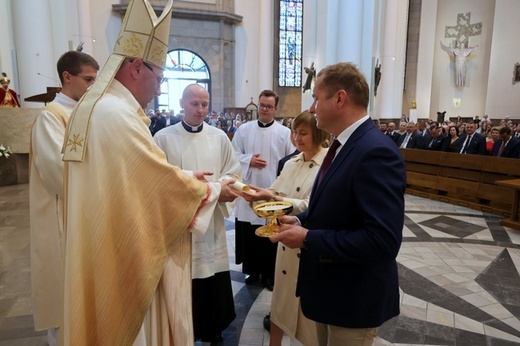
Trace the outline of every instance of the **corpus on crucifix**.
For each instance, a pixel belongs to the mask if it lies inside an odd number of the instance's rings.
[[[461,87],[465,86],[466,76],[466,72],[467,58],[478,46],[472,47],[466,47],[463,43],[458,46],[450,44],[449,46],[444,45],[441,41],[441,47],[451,55],[453,55],[455,62],[455,79],[456,85]]]

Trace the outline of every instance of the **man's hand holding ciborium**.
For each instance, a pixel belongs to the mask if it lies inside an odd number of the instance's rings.
[[[253,185],[249,185],[250,189],[251,190],[242,192],[242,197],[249,202],[251,207],[257,216],[271,220],[267,225],[259,227],[255,232],[256,235],[263,237],[270,237],[276,234],[275,229],[281,225],[278,220],[278,218],[291,213],[293,209],[292,203],[283,201],[283,197],[276,194],[272,190],[260,188]]]

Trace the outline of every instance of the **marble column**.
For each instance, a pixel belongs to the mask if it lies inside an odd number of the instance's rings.
[[[387,0],[384,5],[382,32],[381,53],[380,59],[382,76],[377,95],[376,104],[375,115],[381,119],[400,119],[402,112],[402,97],[404,82],[405,58],[408,5],[408,0]]]
[[[362,52],[363,18],[363,0],[350,0],[348,1],[340,1],[337,10],[337,38],[336,43],[337,47],[336,58],[336,62],[351,62],[360,67],[362,60]]]
[[[273,89],[273,76],[272,72],[274,67],[273,50],[274,46],[273,37],[273,1],[260,1],[260,12],[259,14],[260,18],[258,32],[259,30],[258,49],[259,53],[258,66],[258,93],[265,89]]]
[[[95,38],[92,32],[92,25],[90,19],[91,8],[89,0],[78,0],[78,27],[79,31],[78,38],[78,42],[84,42],[82,51],[90,55],[94,55],[94,46]],[[76,47],[73,47],[74,50]]]
[[[59,81],[56,73],[54,51],[52,24],[49,5],[47,1],[19,0],[11,1],[12,7],[13,21],[13,33],[15,44],[18,68],[20,88],[19,92],[22,106],[38,108],[43,104],[35,103],[27,103],[23,101],[24,98],[45,92],[47,86],[59,86]]]
[[[304,2],[303,23],[303,55],[302,53],[303,60],[302,67],[310,67],[312,63],[314,63],[314,67],[318,72],[317,59],[317,24],[318,22],[316,17],[318,5],[318,0],[307,0]],[[313,83],[310,90],[302,94],[301,111],[308,110],[313,101],[312,94],[312,89],[314,85]],[[302,72],[302,87],[305,82],[307,75],[303,69]]]
[[[437,11],[438,4],[437,0],[429,0],[431,1],[422,2],[421,7],[420,32],[420,36],[418,52],[416,91],[415,90],[418,118],[430,118],[430,107],[432,100],[432,89],[434,76],[433,74],[435,55],[434,49],[436,44],[440,44],[436,41],[437,23],[437,19],[435,15]]]
[[[16,64],[15,57],[14,43],[12,35],[11,36],[12,18],[11,1],[5,0],[0,0],[0,72],[4,72],[10,77],[11,82],[9,87],[19,93],[19,87]]]

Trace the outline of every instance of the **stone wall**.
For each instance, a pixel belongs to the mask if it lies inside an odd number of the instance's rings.
[[[41,108],[0,108],[0,144],[10,147],[13,152],[16,163],[17,183],[27,183],[29,175],[28,172],[28,160],[30,144],[30,136],[31,128],[35,118]]]
[[[0,108],[0,145],[9,146],[14,153],[29,153],[31,127],[37,114],[41,108]]]

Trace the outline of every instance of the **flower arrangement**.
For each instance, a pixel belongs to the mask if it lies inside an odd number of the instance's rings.
[[[5,147],[4,146],[0,144],[0,157],[10,158],[8,157],[12,154],[13,154],[9,146]]]

